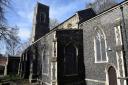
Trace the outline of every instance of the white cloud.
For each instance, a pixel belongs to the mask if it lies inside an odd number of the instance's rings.
[[[14,3],[16,4],[15,9],[18,16],[15,16],[16,20],[17,20],[19,21],[11,20],[16,22],[10,22],[13,24],[17,25],[20,29],[19,30],[19,34],[18,34],[20,37],[22,41],[27,41],[30,36],[32,27],[33,15],[33,13],[34,9],[33,11],[35,2],[34,0],[26,0],[28,1],[24,0],[15,0]]]
[[[19,34],[18,34],[22,40],[22,41],[26,41],[30,38],[31,34],[30,36],[31,32],[32,31],[28,30],[28,28],[24,28],[19,30]]]
[[[57,6],[53,6],[53,8],[51,5],[50,10],[50,17],[52,18],[56,18],[61,21],[62,21],[68,18],[74,14],[75,14],[75,12],[81,9],[84,9],[84,5],[83,1],[79,1],[77,0],[71,3],[66,5],[62,5],[61,7],[61,5]]]
[[[22,18],[29,22],[32,22],[33,16],[33,11],[26,11],[20,10],[19,12],[18,10],[18,15]]]

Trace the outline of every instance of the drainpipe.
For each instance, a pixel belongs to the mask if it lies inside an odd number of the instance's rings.
[[[124,80],[126,80],[126,84],[128,85],[128,81],[127,83],[128,80],[127,69],[127,63],[125,62],[127,62],[126,58],[128,54],[127,51],[128,53],[128,43],[127,38],[128,40],[127,36],[127,32],[126,28],[125,24],[126,26],[125,21],[123,9],[123,6],[120,6],[121,13],[122,21],[121,20],[122,27],[121,31],[122,33],[121,32],[122,36],[123,48],[123,57],[124,55],[123,59],[124,63],[125,77]]]

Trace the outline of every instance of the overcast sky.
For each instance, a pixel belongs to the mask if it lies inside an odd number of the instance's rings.
[[[55,18],[61,22],[65,20],[71,16],[77,11],[83,9],[85,9],[87,3],[95,1],[93,0],[12,0],[11,5],[12,3],[12,9],[10,9],[8,10],[6,15],[8,22],[8,23],[10,26],[14,26],[16,25],[20,28],[19,35],[22,41],[23,42],[27,41],[27,40],[30,36],[32,27],[33,13],[34,8],[37,2],[37,1],[49,6],[50,8],[50,18]]]

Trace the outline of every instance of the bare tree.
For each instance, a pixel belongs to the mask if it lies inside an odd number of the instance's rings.
[[[11,28],[11,32],[10,39],[7,41],[9,41],[7,45],[6,46],[7,49],[6,50],[8,54],[12,55],[16,55],[16,50],[17,52],[18,47],[20,44],[20,39],[18,35],[19,29],[17,26],[15,28]]]
[[[50,19],[50,29],[52,29],[58,25],[59,23],[60,22],[56,19]]]
[[[31,38],[29,38],[28,41],[25,42],[20,44],[18,47],[17,52],[16,50],[16,55],[21,55],[25,49],[29,47],[31,43]]]
[[[18,45],[20,42],[19,35],[18,37],[18,32],[19,28],[15,27],[11,27],[7,26],[5,15],[5,13],[8,7],[9,8],[10,8],[10,4],[11,0],[0,0],[0,44],[1,42],[0,46],[0,50],[6,49],[6,53],[11,55],[15,55],[15,50]],[[4,47],[4,48],[1,47],[5,46]]]
[[[15,50],[18,45],[19,43],[20,45],[20,37],[19,39],[18,32],[19,28],[17,26],[15,27],[14,28],[3,25],[1,26],[0,27],[0,41],[2,44],[0,46],[1,47],[4,45],[5,45],[6,51],[6,53],[11,55],[15,55]],[[3,48],[0,48],[1,49]]]
[[[116,4],[117,4],[115,0],[96,0],[92,3],[87,4],[87,8],[91,8],[90,7],[94,9],[95,10],[97,14],[103,12],[103,11],[108,9]]]
[[[5,17],[5,11],[8,6],[9,8],[10,0],[0,0],[0,25],[4,23],[5,23],[6,18]]]

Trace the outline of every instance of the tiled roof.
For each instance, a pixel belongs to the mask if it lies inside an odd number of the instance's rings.
[[[88,9],[78,11],[79,18],[80,22],[78,23],[82,23],[82,22],[87,20],[95,16],[96,16],[96,14],[92,8],[88,8]]]

